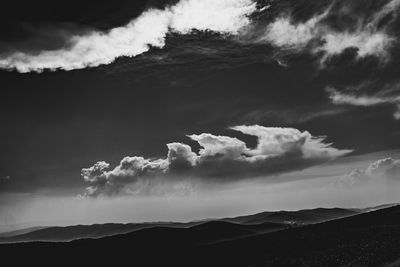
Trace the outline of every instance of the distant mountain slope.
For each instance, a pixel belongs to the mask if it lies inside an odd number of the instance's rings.
[[[127,264],[134,266],[248,266],[377,266],[394,263],[400,259],[400,205],[388,208],[357,215],[341,219],[263,234],[256,234],[252,228],[246,229],[246,225],[239,225],[227,222],[209,222],[188,228],[155,227],[140,230],[126,234],[118,235],[97,239],[85,239],[69,242],[55,243],[37,242],[6,244],[0,245],[3,260],[19,264],[27,263],[31,264],[52,265],[61,261],[66,264],[112,265]],[[24,255],[17,258],[13,255]]]
[[[85,225],[80,225],[64,227],[53,227],[41,228],[37,230],[30,230],[25,232],[22,230],[14,232],[15,234],[10,233],[6,236],[0,236],[0,242],[15,242],[38,241],[68,241],[86,238],[99,238],[114,235],[127,233],[147,228],[151,228],[159,226],[170,227],[189,227],[211,221],[210,220],[196,222],[182,223],[167,222],[151,223],[105,224]],[[237,229],[240,228],[244,235],[248,235],[252,233],[264,233],[283,229],[288,226],[301,225],[320,222],[344,217],[354,215],[361,211],[334,208],[330,209],[324,209],[320,208],[317,209],[294,211],[264,212],[252,215],[243,216],[232,218],[227,218],[215,220],[213,226],[217,226],[217,221],[222,222],[227,222],[235,224]],[[246,227],[240,226],[240,224],[255,225],[251,227]],[[220,227],[222,232],[228,230]],[[206,224],[199,227],[205,227],[210,224]]]
[[[337,220],[290,229],[273,233],[215,244],[198,248],[195,254],[199,251],[208,257],[198,266],[310,266],[400,266],[395,262],[400,262],[400,205],[373,211]]]
[[[227,221],[244,224],[253,224],[269,222],[278,223],[304,224],[317,223],[334,219],[341,218],[357,214],[361,212],[361,211],[347,209],[333,208],[330,209],[326,208],[319,208],[315,209],[295,211],[286,211],[268,212],[264,212],[252,215],[224,219],[222,220]]]
[[[393,207],[400,205],[399,203],[392,203],[388,204],[384,204],[372,207],[370,207],[362,209],[352,209],[359,212],[367,212],[376,211],[382,209]]]
[[[49,228],[45,226],[39,226],[37,227],[33,227],[25,228],[17,230],[9,231],[0,233],[0,241],[1,239],[1,238],[5,238],[20,235],[22,235],[39,230],[46,228]]]
[[[197,224],[196,222],[190,223],[175,223],[161,222],[159,223],[130,223],[126,224],[118,223],[96,224],[92,225],[79,225],[63,227],[48,227],[33,231],[21,234],[17,231],[17,235],[11,235],[0,237],[0,242],[16,242],[39,241],[57,241],[55,242],[68,241],[86,238],[99,238],[114,235],[127,233],[142,229],[160,226],[177,227],[188,227]]]

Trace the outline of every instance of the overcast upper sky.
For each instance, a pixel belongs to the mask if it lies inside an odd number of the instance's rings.
[[[399,26],[400,0],[363,1],[277,0],[198,0],[84,1],[39,1],[23,4],[13,1],[5,1],[0,19],[0,124],[0,211],[4,211],[0,224],[6,225],[38,220],[32,215],[44,206],[27,207],[27,202],[57,198],[94,201],[99,210],[112,204],[99,204],[111,199],[122,198],[121,213],[135,203],[135,209],[145,210],[147,215],[115,216],[115,220],[135,221],[166,218],[178,220],[239,213],[269,208],[298,208],[289,193],[298,188],[284,184],[301,183],[305,189],[311,178],[322,179],[336,190],[329,199],[321,200],[320,191],[310,191],[305,205],[344,205],[351,206],[388,201],[387,195],[360,202],[346,197],[346,204],[334,201],[342,185],[356,187],[359,180],[377,176],[390,181],[397,181],[399,164],[400,132]],[[160,213],[163,205],[145,203],[143,199],[173,194],[189,196],[204,194],[221,198],[213,209],[208,205],[193,204],[190,213],[165,216]],[[271,195],[258,198],[266,205],[249,205],[257,200],[248,188],[270,191],[278,185],[289,195],[285,200]],[[84,222],[113,221],[113,214],[101,218],[100,211]],[[233,190],[238,190],[250,199],[241,207]],[[368,166],[382,160],[387,164],[379,172],[373,172]],[[50,212],[57,209],[54,204],[47,213],[50,222],[56,216]]]

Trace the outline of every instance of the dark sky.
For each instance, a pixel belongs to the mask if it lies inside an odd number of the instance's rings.
[[[326,142],[340,149],[354,149],[353,155],[400,148],[400,123],[393,116],[397,103],[390,102],[386,94],[378,92],[386,88],[390,97],[395,98],[400,63],[398,59],[399,51],[396,46],[390,48],[390,61],[380,61],[382,55],[357,58],[357,50],[350,48],[332,58],[326,67],[321,67],[319,61],[321,57],[307,49],[282,49],[260,42],[249,42],[252,36],[246,36],[239,40],[211,32],[193,32],[188,34],[169,33],[164,48],[155,48],[134,58],[118,57],[114,63],[83,69],[20,73],[15,70],[0,70],[1,95],[0,100],[0,176],[5,177],[0,185],[3,192],[34,192],[51,188],[56,192],[79,192],[85,185],[80,173],[81,169],[101,160],[115,165],[125,156],[163,157],[168,153],[165,144],[176,141],[190,144],[196,152],[200,146],[185,135],[191,134],[210,133],[241,138],[251,147],[257,146],[255,138],[226,129],[231,126],[257,124],[270,127],[290,127],[309,132],[314,136],[327,136]],[[8,1],[2,3],[3,14],[0,18],[0,58],[6,58],[16,50],[33,54],[45,50],[55,50],[68,46],[69,36],[97,30],[107,30],[124,25],[139,15],[148,7],[164,7],[163,1],[41,1],[32,2]],[[334,104],[325,88],[333,87],[340,91],[348,87],[367,86],[365,93],[356,94],[387,98],[380,104],[366,105]],[[283,1],[282,6],[274,7],[272,15],[260,15],[258,28],[264,26],[279,14],[292,14],[294,23],[302,23],[317,14],[305,8],[304,0],[295,5],[293,1]],[[333,15],[325,21],[336,27],[350,27],[352,21],[337,23],[337,18]],[[359,16],[365,19],[373,13],[371,4],[365,6]],[[398,33],[396,19],[386,31],[396,38]],[[329,1],[316,5],[315,9],[323,11]],[[387,1],[381,1],[381,8]]]

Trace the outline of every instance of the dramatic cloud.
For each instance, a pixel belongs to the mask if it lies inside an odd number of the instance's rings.
[[[144,53],[152,47],[162,48],[165,44],[166,34],[171,31],[186,34],[193,30],[217,32],[223,34],[236,34],[251,22],[248,16],[257,10],[255,2],[251,0],[181,0],[176,4],[162,10],[152,9],[146,11],[125,26],[112,29],[108,32],[93,31],[87,34],[71,36],[68,41],[68,46],[62,49],[46,51],[36,51],[32,53],[17,52],[7,55],[0,56],[0,69],[15,69],[20,72],[28,72],[33,71],[40,72],[46,69],[54,70],[58,69],[69,70],[97,66],[113,62],[116,58],[124,56],[131,57]]]
[[[200,144],[201,148],[198,153],[193,152],[190,146],[180,143],[167,143],[168,153],[166,158],[158,159],[146,159],[142,157],[125,157],[118,166],[110,170],[110,165],[102,160],[91,167],[82,169],[82,176],[89,185],[86,192],[88,196],[111,195],[121,193],[149,193],[155,188],[168,184],[183,184],[188,181],[198,181],[208,183],[226,183],[246,179],[299,170],[337,158],[351,152],[351,150],[339,150],[324,142],[324,137],[314,137],[306,131],[302,132],[292,128],[270,128],[257,125],[251,126],[237,126],[230,129],[249,135],[257,137],[258,143],[254,149],[248,148],[245,142],[233,137],[225,136],[218,136],[207,133],[187,136]]]
[[[148,51],[151,47],[164,48],[168,33],[189,34],[195,30],[200,31],[210,31],[227,36],[233,36],[232,41],[239,40],[254,43],[267,43],[279,49],[299,51],[304,50],[317,55],[323,64],[334,56],[339,55],[348,49],[355,49],[358,58],[374,56],[385,62],[388,58],[389,49],[396,39],[390,34],[390,26],[396,18],[400,0],[392,0],[378,10],[372,16],[362,15],[356,15],[351,8],[345,8],[333,9],[334,4],[305,21],[296,21],[289,15],[280,15],[273,22],[266,24],[257,20],[253,15],[268,12],[273,8],[273,4],[262,7],[253,0],[181,0],[174,5],[168,6],[163,9],[149,9],[123,27],[114,28],[106,32],[97,31],[81,32],[64,37],[65,41],[64,47],[54,50],[17,51],[0,54],[0,68],[25,72],[62,69],[70,70],[109,64],[119,57],[134,57]],[[357,21],[339,29],[331,26],[328,22],[330,16],[348,17],[359,16]],[[340,5],[345,7],[350,4],[343,1]],[[392,18],[387,19],[390,14]]]
[[[367,94],[363,92],[367,90],[369,86],[367,84],[366,86],[362,85],[355,89],[350,87],[345,89],[343,93],[331,87],[329,87],[326,89],[333,104],[342,105],[364,106],[364,107],[381,105],[385,104],[394,105],[395,107],[395,111],[393,115],[395,119],[400,119],[400,97],[398,89],[400,84],[394,84],[396,85],[385,86],[379,91],[377,93]]]

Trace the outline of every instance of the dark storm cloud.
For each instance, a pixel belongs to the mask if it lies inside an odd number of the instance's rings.
[[[375,57],[384,62],[390,59],[390,50],[397,38],[390,33],[391,26],[396,19],[400,1],[392,0],[383,5],[377,7],[376,12],[371,15],[355,13],[358,6],[353,6],[344,1],[338,1],[323,10],[316,10],[312,17],[305,21],[296,21],[288,14],[288,10],[274,10],[274,2],[262,5],[253,0],[223,0],[219,1],[211,0],[182,0],[174,4],[161,8],[154,8],[148,9],[124,26],[116,27],[106,31],[91,30],[78,34],[69,34],[60,41],[66,45],[57,49],[42,47],[33,52],[25,52],[20,50],[3,53],[0,57],[0,67],[4,69],[15,69],[20,72],[40,72],[46,69],[54,70],[58,69],[69,70],[96,66],[113,63],[118,57],[135,57],[148,51],[152,48],[164,48],[166,44],[166,37],[172,33],[183,35],[190,34],[194,31],[207,32],[215,32],[240,43],[249,43],[253,45],[263,44],[275,47],[279,51],[294,53],[306,51],[317,56],[323,65],[332,58],[350,49],[355,50],[356,58]],[[351,21],[343,27],[338,29],[333,27],[328,21],[335,16],[344,21],[352,16],[356,16],[355,21]],[[261,20],[257,15],[278,12],[278,16],[272,22]],[[278,59],[278,63],[283,66],[287,66],[286,62]],[[199,54],[205,50],[198,49]]]
[[[221,136],[205,133],[197,135],[189,135],[188,137],[197,142],[201,148],[198,153],[193,152],[191,147],[182,143],[167,143],[168,153],[166,158],[154,159],[146,159],[142,157],[125,157],[118,166],[110,170],[110,165],[102,160],[91,167],[82,169],[82,176],[89,185],[87,189],[87,195],[91,196],[138,192],[145,190],[161,183],[166,184],[194,179],[203,182],[230,182],[291,171],[299,170],[328,161],[347,154],[352,150],[338,150],[328,143],[324,143],[324,137],[315,137],[306,131],[302,132],[292,128],[270,128],[257,125],[252,126],[237,126],[230,129],[249,135],[257,137],[258,142],[256,147],[252,149],[247,146],[245,142],[237,138],[226,136]]]

